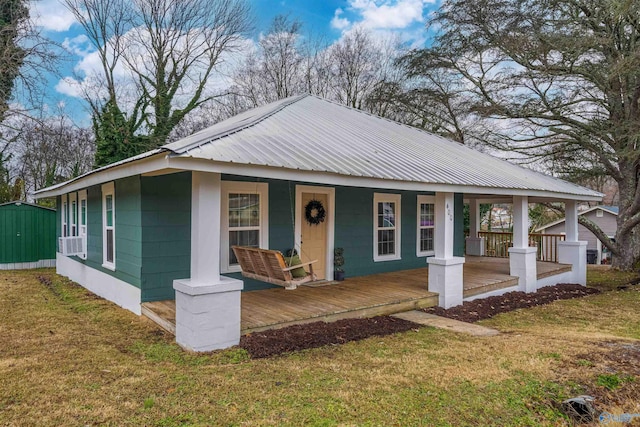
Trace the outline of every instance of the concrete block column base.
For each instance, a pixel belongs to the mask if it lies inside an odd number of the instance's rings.
[[[562,264],[568,264],[572,265],[572,272],[573,282],[586,286],[586,272],[587,260],[586,255],[587,245],[587,241],[560,241],[558,244],[558,262]]]
[[[518,248],[513,247],[508,249],[510,265],[510,275],[519,277],[518,286],[519,290],[523,292],[535,292],[537,289],[537,269],[536,260],[537,248],[534,247]]]
[[[174,280],[173,285],[176,295],[176,342],[185,349],[198,352],[227,348],[238,344],[240,339],[241,303],[240,295],[243,288],[243,281],[224,277],[220,277],[220,281],[204,283],[196,283],[188,279]]]
[[[467,237],[466,240],[466,254],[472,256],[485,256],[485,238],[481,238]]]
[[[464,257],[441,258],[431,257],[426,259],[429,265],[428,286],[430,291],[439,293],[439,306],[445,308],[444,309],[463,304],[463,265],[465,261]]]

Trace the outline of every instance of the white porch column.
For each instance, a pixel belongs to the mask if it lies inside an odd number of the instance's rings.
[[[480,230],[480,212],[479,201],[473,198],[469,203],[470,223],[469,236],[466,240],[466,254],[476,256],[485,256],[485,239],[478,237],[478,233]]]
[[[577,202],[573,200],[565,200],[565,241],[558,242],[558,262],[564,264],[572,264],[572,274],[574,282],[586,286],[586,257],[587,241],[578,241],[578,223]]]
[[[192,172],[191,240],[191,275],[189,279],[174,280],[173,286],[176,292],[176,342],[185,349],[196,351],[209,351],[237,345],[240,337],[240,292],[243,287],[243,281],[220,276],[220,237],[221,215],[221,175],[216,173]]]
[[[427,258],[429,266],[428,286],[430,291],[439,293],[439,306],[447,308],[462,304],[463,300],[463,271],[464,257],[453,257],[454,241],[454,194],[438,192],[435,197],[435,234],[434,242],[435,256]]]
[[[536,258],[537,248],[528,246],[529,239],[528,236],[529,223],[528,210],[528,196],[513,196],[513,247],[508,248],[510,264],[510,275],[519,277],[518,285],[520,291],[527,292],[533,292],[537,290],[537,277]]]

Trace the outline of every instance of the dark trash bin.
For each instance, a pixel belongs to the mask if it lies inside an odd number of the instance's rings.
[[[597,260],[598,251],[594,249],[587,249],[586,253],[587,259],[587,263],[590,264],[596,264]]]

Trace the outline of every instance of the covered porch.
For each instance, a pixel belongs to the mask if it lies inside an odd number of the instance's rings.
[[[317,282],[300,286],[293,292],[281,288],[241,293],[241,334],[318,321],[333,321],[348,318],[370,317],[395,313],[438,305],[438,294],[428,290],[429,268],[416,269],[370,275],[347,279],[343,282]],[[513,291],[518,284],[518,278],[509,274],[509,259],[468,256],[463,266],[465,299],[509,289]],[[175,334],[175,300],[143,303],[142,313],[166,330]],[[571,271],[571,265],[537,261],[537,280]]]

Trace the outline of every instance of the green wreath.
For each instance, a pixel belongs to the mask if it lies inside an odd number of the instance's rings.
[[[311,200],[305,207],[305,218],[308,223],[312,225],[317,225],[324,222],[326,215],[326,211],[321,201],[315,200]]]

